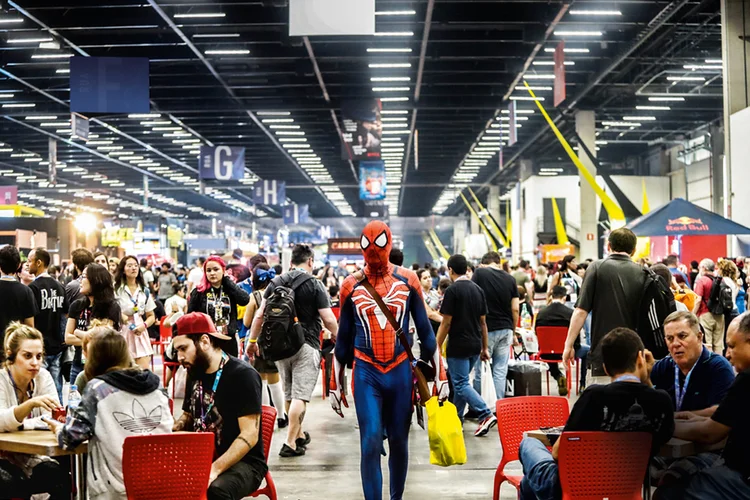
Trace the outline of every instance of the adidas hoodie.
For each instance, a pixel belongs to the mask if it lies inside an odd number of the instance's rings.
[[[125,438],[138,435],[170,433],[173,426],[173,419],[166,396],[160,389],[160,379],[153,372],[129,369],[110,372],[95,378],[86,385],[81,403],[68,418],[58,437],[61,446],[70,450],[89,439],[89,454],[87,477],[89,498],[99,500],[126,499],[122,467],[122,451]]]

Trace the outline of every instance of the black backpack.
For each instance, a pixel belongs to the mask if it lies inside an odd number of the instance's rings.
[[[717,315],[723,315],[732,312],[734,308],[734,304],[732,300],[732,290],[724,281],[722,277],[712,277],[713,282],[707,306],[710,312]]]
[[[676,310],[676,306],[674,296],[669,287],[664,281],[650,269],[644,267],[645,279],[639,309],[636,329],[646,349],[650,350],[656,359],[664,358],[669,353],[665,341],[663,323],[667,316]]]
[[[262,356],[268,360],[275,361],[288,358],[296,354],[303,345],[305,340],[303,327],[297,318],[295,303],[295,292],[298,287],[314,277],[306,272],[292,278],[287,274],[276,278],[271,282],[275,285],[273,291],[266,301],[264,312],[262,331],[258,339],[258,343]]]

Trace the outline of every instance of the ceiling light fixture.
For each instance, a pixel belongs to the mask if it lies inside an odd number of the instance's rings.
[[[656,121],[656,117],[654,116],[623,116],[623,120],[628,121]]]
[[[380,115],[405,115],[409,113],[409,111],[407,110],[382,110]]]
[[[378,32],[374,33],[375,36],[388,37],[410,37],[414,35],[414,33],[410,31],[405,31],[403,32]]]
[[[654,106],[642,105],[640,106],[636,106],[637,111],[638,110],[643,110],[662,111],[667,111],[671,109],[671,107],[667,106]]]
[[[513,101],[544,101],[545,99],[546,98],[542,97],[520,96],[510,96],[509,99]]]
[[[35,54],[30,57],[33,59],[60,59],[69,58],[73,57],[73,54],[67,53],[60,53],[58,54]]]
[[[602,124],[603,126],[614,127],[637,127],[641,125],[641,123],[624,121],[603,121]]]
[[[145,114],[129,114],[127,118],[136,119],[157,118],[161,118],[161,114],[155,113],[149,113]]]
[[[707,64],[723,64],[723,60],[721,59],[706,59],[705,62]]]
[[[410,48],[367,48],[367,53],[411,53],[413,50]]]
[[[687,65],[684,65],[683,68],[687,70],[694,70],[692,71],[701,70],[719,70],[719,71],[723,69],[723,65],[702,65],[691,64]]]
[[[375,14],[377,16],[402,16],[415,15],[417,11],[413,10],[397,10],[393,11],[376,11]]]
[[[407,68],[411,68],[411,63],[372,63],[367,66],[373,69],[390,69]]]
[[[218,49],[216,50],[207,50],[203,53],[206,55],[246,55],[251,52],[247,49]]]
[[[262,116],[289,116],[291,113],[288,111],[258,111],[255,115]],[[266,119],[262,121],[266,122]]]
[[[70,73],[70,69],[57,69],[56,72],[58,74],[68,74]]]
[[[607,16],[611,15],[618,16],[622,15],[622,12],[618,10],[571,10],[570,13],[572,15],[579,15],[602,16]]]
[[[174,14],[174,18],[221,18],[225,17],[227,14],[219,12],[215,12],[213,13],[190,13]]]
[[[0,98],[4,99],[9,98],[13,98],[14,96],[14,94],[0,94]]]
[[[374,87],[371,89],[375,92],[408,92],[410,89],[410,87]]]
[[[566,37],[567,36],[602,36],[603,33],[600,31],[555,31],[554,34],[556,36]]]
[[[528,80],[541,80],[543,79],[552,80],[556,79],[554,74],[527,74],[522,77]]]
[[[649,97],[649,101],[654,102],[684,102],[686,98],[678,96],[673,97],[667,96],[656,96],[654,97]]]
[[[385,97],[380,99],[382,103],[383,102],[404,102],[409,100],[409,98],[407,97]]]
[[[586,48],[571,48],[565,47],[564,50],[565,53],[590,53],[590,49]],[[543,50],[548,53],[554,53],[557,49],[552,47],[548,47]]]
[[[54,41],[53,37],[37,37],[35,38],[24,38],[8,39],[6,43],[12,44],[35,43],[41,43]]]
[[[193,38],[236,38],[240,36],[240,34],[236,33],[218,33],[214,34],[197,34],[193,35]]]
[[[541,61],[535,61],[531,64],[533,65],[540,66],[554,66],[556,62],[552,61],[548,61],[545,60]],[[575,65],[575,61],[564,61],[564,65],[567,66],[571,66]]]
[[[5,108],[31,108],[36,106],[36,104],[32,103],[12,103],[8,104],[3,104],[2,107]]]
[[[371,83],[372,82],[407,82],[411,81],[411,78],[407,76],[408,77],[374,77],[370,78]]]
[[[2,17],[1,19],[0,17],[0,24],[23,23],[23,18],[22,18],[21,18]]]
[[[25,119],[29,121],[39,121],[56,120],[58,116],[43,116],[40,115],[36,116],[26,116]]]
[[[677,82],[682,81],[705,81],[705,77],[691,76],[679,76],[677,77],[667,77],[668,82],[669,81],[673,81]]]

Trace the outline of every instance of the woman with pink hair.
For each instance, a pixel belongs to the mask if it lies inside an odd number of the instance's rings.
[[[231,340],[223,341],[222,349],[228,354],[236,357],[239,351],[238,347],[237,334],[239,328],[237,306],[248,305],[250,298],[249,294],[238,287],[226,273],[226,264],[219,256],[209,256],[203,266],[203,276],[200,283],[192,290],[188,303],[188,312],[202,312],[207,314],[213,321],[218,331],[231,337]]]

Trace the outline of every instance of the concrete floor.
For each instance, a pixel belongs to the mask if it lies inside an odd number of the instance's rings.
[[[355,408],[344,409],[345,416],[344,420],[333,412],[328,401],[322,401],[318,387],[313,400],[308,406],[304,429],[310,433],[312,439],[305,456],[297,458],[282,458],[277,455],[285,438],[284,429],[275,432],[269,459],[269,466],[275,482],[279,499],[318,499],[334,497],[342,500],[363,499],[359,469],[359,431],[355,428],[356,418]],[[415,417],[410,436],[410,462],[404,499],[425,499],[433,495],[453,499],[491,499],[494,474],[502,454],[497,430],[493,428],[487,436],[479,438],[472,436],[477,424],[471,421],[466,423],[464,432],[468,458],[467,465],[443,468],[430,464],[427,432],[418,426]],[[387,458],[383,457],[381,463],[384,476],[384,498],[388,498],[388,469]],[[506,483],[501,490],[501,499],[516,499],[515,489]],[[520,464],[515,463],[506,470],[520,470]]]

